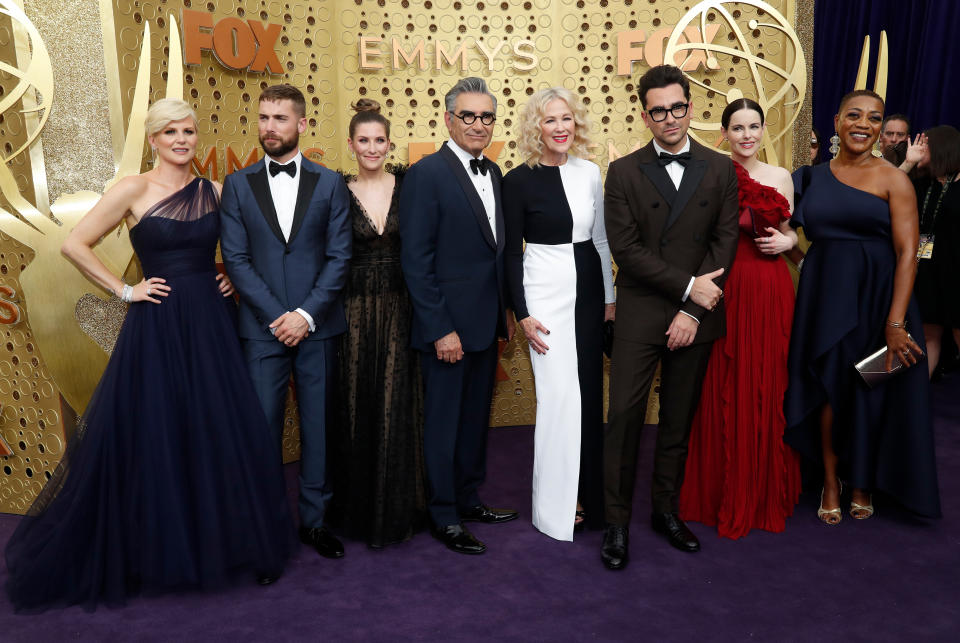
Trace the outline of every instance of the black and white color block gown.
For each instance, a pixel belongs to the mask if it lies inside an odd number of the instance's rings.
[[[551,332],[542,338],[550,349],[543,355],[530,351],[535,381],[537,403],[533,481],[533,524],[537,529],[558,540],[572,540],[578,496],[591,525],[603,524],[602,476],[602,392],[604,304],[614,302],[611,258],[604,225],[602,181],[598,165],[571,155],[562,166],[520,165],[504,177],[503,194],[506,229],[506,270],[517,321],[532,316]]]

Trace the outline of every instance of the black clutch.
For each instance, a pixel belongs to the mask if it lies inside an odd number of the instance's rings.
[[[612,358],[612,353],[614,334],[614,320],[606,320],[603,325],[603,349],[604,353],[608,358]]]

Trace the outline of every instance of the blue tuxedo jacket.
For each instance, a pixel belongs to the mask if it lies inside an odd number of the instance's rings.
[[[501,197],[502,174],[495,164],[489,163],[496,204],[496,240],[492,234],[483,204],[464,167],[453,151],[444,144],[439,151],[424,158],[409,168],[401,188],[399,204],[402,267],[414,309],[410,344],[417,350],[434,351],[433,342],[453,331],[458,333],[464,351],[479,351],[488,348],[505,326],[503,254],[505,233]]]
[[[347,189],[340,175],[304,158],[301,165],[299,188],[289,242],[285,241],[279,225],[268,182],[265,160],[231,174],[225,178],[221,202],[221,250],[226,269],[240,296],[239,333],[244,339],[272,339],[268,325],[286,312],[301,308],[313,317],[316,328],[304,341],[325,339],[345,332],[346,324],[340,296],[347,277],[352,248],[352,237]]]

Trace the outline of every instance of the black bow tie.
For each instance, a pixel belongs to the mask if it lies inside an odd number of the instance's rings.
[[[269,171],[271,176],[275,176],[282,172],[286,172],[291,178],[295,178],[297,170],[295,161],[292,161],[286,164],[282,164],[272,161],[269,164]]]
[[[486,157],[482,156],[478,159],[470,159],[470,168],[474,175],[475,174],[487,175],[488,167],[489,162]]]
[[[672,154],[665,152],[660,152],[659,155],[658,161],[659,166],[664,167],[675,161],[679,163],[680,165],[685,167],[691,159],[691,153],[689,151],[678,154]]]

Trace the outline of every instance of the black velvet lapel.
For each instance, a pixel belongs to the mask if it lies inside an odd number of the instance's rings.
[[[302,159],[300,166],[300,180],[298,188],[298,194],[290,234],[289,243],[293,242],[302,224],[308,206],[311,200],[319,178],[319,173],[310,168],[306,159]]]
[[[259,171],[248,174],[247,177],[249,184],[259,206],[261,213],[270,228],[281,243],[286,244],[282,231],[279,225],[278,218],[274,205],[268,181],[266,163],[264,163]]]
[[[493,236],[483,203],[466,170],[454,151],[445,144],[440,149],[441,157],[445,160],[462,188],[470,204],[481,229],[484,238],[492,248],[497,249],[497,242]],[[501,228],[502,214],[499,209],[496,214],[498,234]],[[503,238],[502,233],[497,236]],[[496,185],[496,180],[491,181]]]

